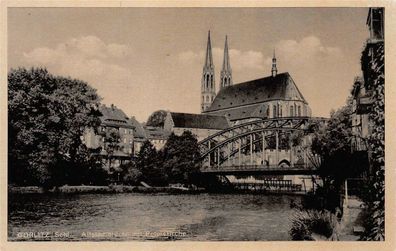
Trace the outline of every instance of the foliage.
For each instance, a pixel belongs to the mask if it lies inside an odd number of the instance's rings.
[[[99,124],[99,98],[95,90],[83,81],[51,75],[46,69],[36,68],[28,69],[20,68],[11,70],[8,75],[8,112],[9,182],[21,185],[56,185],[68,182],[66,175],[62,170],[66,170],[72,167],[83,169],[90,160],[82,144],[81,136],[87,127],[96,128]]]
[[[331,185],[335,186],[336,192],[345,179],[358,176],[364,171],[364,160],[360,159],[365,156],[354,154],[352,151],[352,141],[354,138],[352,131],[352,120],[351,116],[352,112],[352,102],[349,98],[346,105],[338,110],[331,113],[331,116],[326,125],[323,125],[316,130],[313,134],[311,149],[312,153],[320,156],[321,160],[319,168],[319,174],[324,182],[324,186],[329,187]]]
[[[139,169],[134,161],[129,161],[131,162],[123,163],[124,164],[120,165],[121,173],[122,180],[124,184],[133,185],[138,185],[142,178],[142,173]]]
[[[141,174],[141,179],[145,181],[151,185],[167,185],[167,176],[165,171],[162,165],[162,159],[161,154],[157,152],[155,148],[149,141],[145,141],[142,146],[136,158],[136,167],[140,170]]]
[[[311,146],[312,152],[320,155],[325,157],[329,157],[337,152],[341,152],[350,153],[352,145],[351,145],[353,136],[352,131],[352,120],[351,116],[352,112],[352,100],[348,98],[347,104],[338,110],[336,111],[332,111],[330,118],[325,126],[319,127],[317,131],[315,131]]]
[[[318,238],[328,240],[338,240],[338,236],[337,227],[338,223],[335,215],[328,211],[306,210],[301,211],[297,209],[294,213],[292,220],[292,226],[289,232],[292,240],[318,240]]]
[[[119,132],[118,129],[114,128],[107,128],[103,135],[104,139],[104,150],[106,151],[107,155],[108,166],[108,170],[112,170],[112,166],[111,165],[113,156],[116,151],[119,150],[119,144],[121,141],[121,137]]]
[[[365,203],[370,216],[365,223],[365,231],[362,237],[365,240],[385,240],[385,119],[384,115],[385,105],[385,90],[384,67],[384,43],[379,43],[375,45],[368,45],[362,54],[362,69],[364,73],[365,83],[366,89],[372,91],[373,104],[369,114],[370,121],[372,121],[372,131],[368,141],[371,154],[370,160],[371,166],[371,170],[368,185],[369,194],[365,199]],[[370,55],[374,55],[373,60]],[[371,54],[369,50],[373,51]]]
[[[164,122],[167,115],[167,112],[164,110],[160,110],[153,112],[148,119],[146,126],[159,127],[164,127]]]
[[[172,133],[169,137],[166,144],[163,149],[164,167],[168,175],[170,182],[176,182],[187,183],[191,182],[193,176],[199,172],[200,164],[199,156],[200,155],[197,138],[189,131],[185,131],[180,137]]]

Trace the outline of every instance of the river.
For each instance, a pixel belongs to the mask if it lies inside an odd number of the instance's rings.
[[[8,235],[10,241],[39,240],[82,241],[126,240],[181,240],[214,241],[222,240],[243,241],[249,240],[272,241],[290,240],[288,232],[293,211],[290,207],[290,201],[300,201],[300,197],[283,195],[233,194],[208,194],[186,195],[151,194],[125,193],[121,194],[64,194],[60,195],[50,194],[39,194],[9,195],[8,216]]]

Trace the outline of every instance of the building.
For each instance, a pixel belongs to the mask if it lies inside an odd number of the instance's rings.
[[[278,74],[276,62],[275,51],[272,62],[271,75],[266,77],[236,84],[233,84],[232,75],[228,50],[228,40],[226,36],[223,63],[220,79],[221,86],[218,94],[215,93],[214,76],[214,68],[211,49],[210,33],[209,32],[206,56],[202,79],[202,90],[201,95],[202,101],[201,110],[203,114],[223,116],[227,117],[233,124],[247,120],[259,118],[265,118],[311,116],[311,110],[307,102],[294,81],[288,72]]]
[[[384,138],[380,140],[384,135],[384,124],[385,94],[384,90],[385,86],[384,43],[384,8],[370,8],[367,19],[366,24],[369,30],[369,37],[362,52],[361,61],[361,66],[363,77],[356,79],[352,90],[353,104],[354,111],[352,115],[353,129],[355,137],[352,151],[359,152],[366,151],[369,158],[371,160],[372,151],[367,141],[375,130],[376,137],[375,142],[384,142]],[[380,153],[379,149],[384,152],[384,144],[383,147],[378,147],[376,155],[379,157]],[[372,168],[370,163],[370,169]]]
[[[102,115],[100,118],[101,123],[98,128],[86,128],[83,139],[86,146],[91,149],[97,149],[99,154],[103,156],[107,159],[111,158],[111,167],[116,168],[122,163],[131,159],[133,154],[134,130],[135,128],[132,122],[122,110],[113,105],[109,107],[102,105],[99,109]],[[110,170],[110,167],[105,165]]]
[[[179,136],[183,134],[184,131],[189,131],[197,137],[198,141],[200,141],[215,133],[228,128],[230,124],[226,117],[222,116],[201,114],[178,113],[176,112],[168,112],[164,122],[164,130],[168,132],[173,132],[174,134]]]
[[[133,142],[133,156],[136,156],[139,152],[143,144],[147,139],[146,131],[145,130],[143,126],[136,120],[134,116],[133,115],[130,119],[129,118],[130,122],[133,126],[134,139]]]
[[[364,81],[362,77],[356,77],[354,81],[352,92],[351,91],[352,97],[352,132],[354,136],[352,143],[352,151],[367,151],[367,139],[372,130],[371,126],[369,122],[369,110],[372,103],[372,99],[370,93],[365,91]]]
[[[211,46],[210,31],[208,33],[207,47],[204,66],[203,71],[201,83],[201,112],[205,111],[210,105],[216,95],[215,78],[213,59]]]
[[[154,147],[158,150],[162,149],[165,145],[169,136],[172,133],[169,131],[163,129],[165,128],[160,127],[146,126],[144,128],[146,136],[146,140],[149,140]]]

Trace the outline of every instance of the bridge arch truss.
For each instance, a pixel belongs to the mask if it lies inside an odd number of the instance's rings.
[[[306,154],[308,150],[309,138],[307,135],[314,130],[320,123],[326,123],[327,119],[318,117],[280,117],[282,118],[258,119],[235,125],[227,129],[214,134],[199,142],[201,157],[203,164],[203,170],[223,169],[223,170],[247,167],[251,169],[263,167],[272,168],[270,167],[278,168],[280,163],[290,163],[290,168],[298,167],[303,168],[309,168]],[[302,133],[302,142],[298,145],[294,145],[290,139],[294,133]],[[280,139],[289,137],[288,148],[280,149]],[[299,162],[294,161],[296,158],[296,153],[300,153],[300,157]],[[272,139],[272,150],[269,145]]]

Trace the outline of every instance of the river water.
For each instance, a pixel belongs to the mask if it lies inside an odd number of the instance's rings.
[[[115,240],[199,240],[206,241],[229,240],[237,241],[252,240],[269,241],[290,240],[288,232],[293,211],[290,207],[291,200],[300,201],[300,197],[281,195],[222,194],[175,195],[161,194],[148,194],[125,193],[119,194],[45,195],[41,194],[9,195],[8,218],[8,232],[9,240],[21,241],[26,240],[92,241]]]

